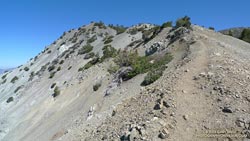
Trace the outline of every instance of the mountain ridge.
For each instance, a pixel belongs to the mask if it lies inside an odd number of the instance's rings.
[[[166,26],[158,26],[150,24],[140,24],[127,28],[120,26],[107,26],[103,23],[99,22],[80,27],[66,32],[54,42],[27,63],[9,72],[2,74],[0,79],[0,115],[5,115],[0,117],[1,124],[0,140],[23,140],[27,141],[40,140],[126,140],[194,140],[197,135],[197,131],[201,132],[208,129],[229,128],[245,131],[244,133],[249,139],[249,129],[238,122],[248,125],[250,120],[249,115],[250,98],[247,94],[250,90],[249,85],[249,64],[245,61],[249,59],[250,44],[199,26],[186,24],[179,27]],[[182,21],[189,21],[186,17]],[[171,59],[166,55],[172,55]]]

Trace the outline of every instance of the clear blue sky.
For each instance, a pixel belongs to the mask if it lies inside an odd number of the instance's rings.
[[[143,22],[159,24],[170,20],[174,21],[178,18],[186,15],[190,16],[193,23],[205,26],[214,26],[217,30],[231,27],[246,26],[250,26],[250,17],[249,10],[250,0],[166,0],[0,0],[0,68],[13,67],[20,65],[24,63],[39,53],[47,45],[48,45],[58,38],[63,32],[90,23],[90,21],[102,21],[108,24],[122,24],[127,26]]]

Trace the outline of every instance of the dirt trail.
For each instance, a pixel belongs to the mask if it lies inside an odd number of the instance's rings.
[[[208,111],[208,102],[205,96],[200,91],[195,81],[193,80],[194,76],[198,76],[202,72],[206,72],[208,65],[208,48],[201,42],[197,42],[194,46],[190,46],[191,52],[190,56],[191,61],[183,66],[181,69],[184,69],[182,73],[179,77],[180,78],[177,82],[176,88],[174,92],[176,104],[176,112],[175,114],[177,123],[176,125],[176,129],[173,136],[172,135],[172,140],[178,141],[185,140],[194,140],[194,137],[197,131],[201,130],[202,126],[201,125],[202,119],[206,118]],[[197,50],[197,46],[199,46],[199,50]]]

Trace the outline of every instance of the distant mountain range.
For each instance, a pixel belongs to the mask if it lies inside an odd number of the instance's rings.
[[[220,32],[226,35],[228,35],[232,36],[236,38],[240,38],[243,30],[246,29],[250,29],[250,27],[234,27],[236,28],[231,28],[219,31]]]
[[[5,71],[9,71],[14,69],[12,68],[10,69],[0,69],[0,74],[4,73]]]

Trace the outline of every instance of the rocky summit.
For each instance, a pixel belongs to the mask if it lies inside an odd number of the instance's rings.
[[[189,23],[189,17],[184,17],[173,26],[169,23],[165,23],[161,26],[150,24],[140,24],[127,28],[122,26],[106,25],[102,22],[98,22],[65,32],[62,36],[25,64],[13,70],[1,74],[0,79],[0,141],[97,141],[101,140],[108,141],[159,141],[163,140],[174,141],[192,141],[197,140],[201,141],[236,140],[250,140],[250,44],[233,37]]]

